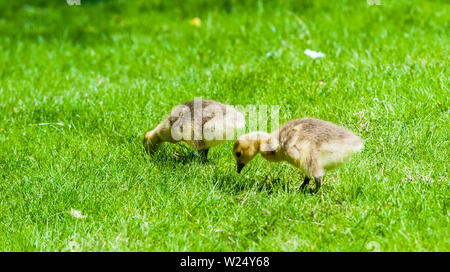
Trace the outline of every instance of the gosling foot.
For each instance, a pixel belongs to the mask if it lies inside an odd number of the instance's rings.
[[[305,178],[303,182],[300,187],[300,190],[304,192],[306,192],[306,188],[308,185],[310,181],[310,178],[307,176],[305,176]]]
[[[322,184],[322,176],[318,177],[314,177],[315,187],[315,189],[310,192],[312,193],[317,193],[320,188]]]
[[[203,150],[199,150],[199,153],[201,161],[204,163],[208,161],[208,157],[207,159],[208,155],[209,149],[201,149]]]

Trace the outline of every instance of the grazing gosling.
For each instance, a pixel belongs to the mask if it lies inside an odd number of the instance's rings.
[[[143,144],[145,149],[150,155],[161,143],[166,142],[176,143],[181,141],[186,143],[198,151],[203,162],[207,160],[209,148],[219,144],[229,139],[233,139],[236,131],[241,128],[245,127],[245,117],[231,106],[211,100],[205,100],[199,99],[184,103],[173,108],[171,114],[154,129],[146,132],[144,137]]]
[[[237,162],[237,171],[239,174],[243,167],[259,153],[266,159],[273,162],[285,161],[305,172],[306,176],[300,188],[304,190],[309,183],[312,177],[316,185],[315,193],[320,188],[322,178],[326,170],[329,170],[337,167],[349,159],[353,153],[358,152],[363,148],[363,142],[360,137],[348,130],[326,121],[310,118],[303,118],[290,121],[281,126],[279,129],[270,134],[263,132],[255,132],[240,136],[235,143],[234,147],[233,154]]]

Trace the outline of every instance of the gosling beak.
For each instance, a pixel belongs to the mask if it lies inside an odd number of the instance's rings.
[[[143,146],[145,150],[147,153],[148,154],[152,153],[151,152],[150,143],[151,135],[149,130],[144,136],[143,142]]]
[[[143,146],[147,154],[150,154],[150,145],[148,141],[146,141],[148,140],[144,138],[143,142]]]
[[[237,173],[240,173],[243,168],[244,168],[245,164],[240,162],[237,162]]]
[[[145,152],[149,155],[153,154],[155,150],[155,146],[150,143],[152,142],[144,140],[144,142],[143,146],[145,150]]]

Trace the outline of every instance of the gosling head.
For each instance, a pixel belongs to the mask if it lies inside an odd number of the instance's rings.
[[[159,141],[153,130],[149,130],[151,131],[147,131],[144,136],[143,143],[144,148],[148,154],[152,154],[156,149],[158,145]]]
[[[238,138],[235,143],[233,150],[233,154],[236,160],[237,164],[237,172],[240,173],[244,166],[256,156],[260,151],[260,140],[256,137],[252,137],[255,135],[247,134],[248,135],[243,135]]]

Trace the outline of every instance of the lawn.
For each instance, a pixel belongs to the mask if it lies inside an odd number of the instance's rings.
[[[343,1],[249,1],[227,0],[81,1],[81,6],[69,5],[64,1],[17,1],[0,1],[0,251],[373,251],[450,251],[449,120],[449,84],[450,4],[446,1],[381,1],[381,5],[369,5],[365,0]],[[318,194],[304,194],[299,190],[304,174],[287,164],[271,164],[258,156],[238,175],[232,153],[233,140],[210,150],[209,163],[186,159],[191,149],[182,144],[165,144],[152,157],[146,156],[141,145],[144,132],[155,127],[174,106],[197,97],[207,98],[234,105],[279,105],[281,122],[307,116],[327,120],[348,128],[364,139],[366,147],[344,166],[326,174]],[[325,58],[313,59],[304,54],[305,49],[324,52]]]

